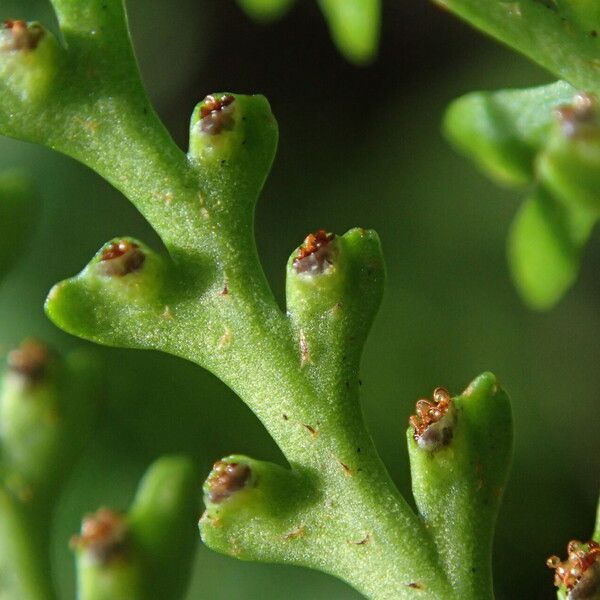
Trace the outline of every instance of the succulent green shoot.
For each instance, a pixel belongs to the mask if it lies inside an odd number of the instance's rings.
[[[38,341],[28,340],[10,353],[0,386],[0,527],[2,543],[0,547],[0,595],[12,598],[31,598],[35,600],[48,600],[53,598],[49,551],[50,518],[61,489],[81,453],[90,431],[98,400],[99,376],[96,364],[85,355],[77,352],[62,360]]]
[[[17,173],[6,172],[0,175],[0,280],[25,249],[25,245],[37,215],[36,196],[31,187],[23,177]]]
[[[493,532],[502,495],[506,483],[512,450],[512,429],[510,401],[492,373],[484,373],[474,380],[461,395],[452,399],[444,388],[435,389],[433,401],[418,400],[416,418],[412,418],[407,434],[414,497],[420,514],[435,542],[446,572],[459,598],[493,597],[491,558]]]
[[[213,548],[240,557],[308,566],[336,575],[369,597],[381,599],[467,599],[456,586],[431,532],[393,485],[366,429],[359,401],[359,364],[363,346],[381,300],[385,273],[378,236],[370,230],[354,229],[339,237],[322,230],[310,235],[287,264],[287,314],[280,310],[258,260],[253,231],[254,207],[273,160],[277,143],[277,124],[264,97],[224,93],[208,95],[196,108],[191,120],[189,154],[179,151],[150,107],[137,71],[120,0],[53,0],[66,44],[64,65],[41,107],[0,90],[0,132],[50,146],[82,161],[110,181],[132,201],[162,238],[169,256],[161,256],[140,242],[124,236],[105,245],[80,274],[53,287],[45,307],[54,323],[76,335],[109,345],[160,350],[189,360],[215,373],[254,411],[284,453],[290,469],[233,456],[219,463],[205,486],[207,513],[201,525],[203,540]],[[94,559],[85,543],[76,544],[81,600],[173,598],[174,582],[165,575],[190,564],[174,551],[189,520],[185,510],[176,518],[172,512],[193,504],[192,500],[170,504],[167,491],[175,480],[166,467],[145,481],[130,514],[114,520],[127,551],[104,564]],[[375,2],[324,3],[335,26],[370,32],[380,13]],[[495,467],[500,479],[504,468],[503,455]],[[185,483],[191,480],[184,468],[179,475]],[[183,494],[189,483],[172,485]]]
[[[73,537],[71,544],[76,554],[78,581],[78,599],[86,600],[175,600],[185,593],[196,545],[195,524],[199,509],[199,491],[194,467],[187,458],[173,456],[160,458],[149,468],[139,486],[134,502],[127,514],[103,508],[83,519],[80,534]]]
[[[575,88],[564,82],[560,81],[553,84],[525,90],[505,90],[494,92],[476,92],[470,93],[452,102],[445,114],[443,127],[448,139],[463,153],[476,162],[483,172],[503,184],[518,186],[530,183],[535,178],[535,156],[548,137],[554,120],[554,111],[560,106],[571,101],[576,92]]]
[[[289,258],[287,268],[287,313],[295,335],[299,366],[331,400],[336,398],[345,403],[358,396],[360,359],[365,341],[382,299],[385,271],[379,238],[374,231],[356,228],[339,237],[321,230],[307,236],[303,243]]]
[[[359,499],[362,494],[354,494],[355,500],[361,503],[353,508],[342,505],[347,494],[339,487],[331,487],[325,479],[300,470],[288,470],[274,464],[258,461],[239,455],[232,455],[216,463],[205,484],[205,498],[206,510],[200,521],[200,529],[204,543],[215,550],[241,559],[292,564],[318,569],[341,577],[370,598],[413,598],[413,591],[418,584],[424,598],[454,598],[452,590],[430,570],[433,550],[426,534],[421,540],[421,548],[406,544],[402,553],[395,553],[394,568],[386,551],[395,537],[395,517],[382,513],[377,516]],[[355,489],[373,484],[370,473],[351,472],[338,463],[337,470],[342,480]],[[381,573],[377,581],[358,565],[365,563]],[[378,564],[387,564],[391,570],[383,571]],[[418,522],[413,522],[417,530],[421,529]],[[408,530],[401,537],[406,541]]]

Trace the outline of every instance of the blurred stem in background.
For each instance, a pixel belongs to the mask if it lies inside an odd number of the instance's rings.
[[[50,535],[54,510],[61,491],[88,439],[99,400],[99,374],[95,362],[82,353],[74,353],[61,360],[38,341],[28,340],[9,354],[7,366],[2,376],[0,391],[0,533],[0,592],[7,598],[41,600],[55,598],[50,565]]]

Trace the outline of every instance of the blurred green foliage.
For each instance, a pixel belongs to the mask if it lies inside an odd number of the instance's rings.
[[[513,400],[516,455],[496,537],[497,598],[550,598],[553,587],[544,559],[564,546],[568,539],[588,536],[592,526],[600,465],[596,422],[600,383],[600,288],[594,273],[600,265],[600,246],[593,236],[578,284],[555,311],[542,316],[524,308],[510,282],[504,257],[506,232],[518,205],[513,195],[495,188],[450,149],[439,133],[442,111],[451,99],[471,90],[547,83],[551,79],[519,58],[454,22],[453,18],[417,0],[385,1],[381,58],[369,69],[356,70],[339,58],[316,8],[298,2],[287,19],[260,29],[248,21],[235,4],[180,0],[175,8],[163,0],[130,0],[131,22],[145,80],[166,122],[183,147],[193,104],[215,88],[266,94],[282,130],[279,156],[257,212],[257,235],[265,269],[281,299],[286,258],[307,232],[321,227],[340,232],[354,226],[372,227],[380,234],[388,267],[386,296],[365,353],[363,372],[363,406],[378,448],[403,492],[410,496],[404,433],[415,399],[444,384],[455,394],[473,373],[493,369]],[[92,347],[103,359],[108,376],[105,417],[64,497],[55,524],[54,558],[65,600],[73,597],[73,563],[67,545],[83,514],[103,505],[125,508],[146,465],[163,452],[190,452],[204,474],[216,458],[235,452],[281,462],[281,456],[256,419],[221,383],[200,369],[175,358],[150,353]],[[6,280],[0,292],[0,344],[3,349],[33,334],[64,350],[83,344],[55,329],[44,317],[42,304],[51,284],[77,271],[105,240],[127,232],[157,247],[156,237],[133,208],[103,181],[69,159],[37,147],[1,139],[0,168],[26,168],[43,194],[43,219],[25,258]],[[244,563],[200,549],[189,597],[193,599],[354,599],[360,596],[331,577],[298,569]],[[48,21],[49,9],[41,0],[2,0],[2,15]]]
[[[330,29],[332,38],[341,53],[351,62],[358,65],[368,64],[373,60],[377,53],[379,37],[381,10],[381,0],[317,0]],[[279,18],[287,12],[293,4],[293,0],[238,0],[240,6],[253,18],[260,22],[267,23]]]
[[[21,255],[26,248],[32,232],[32,227],[37,217],[37,198],[24,173],[7,171],[0,174],[0,223],[4,224],[9,223],[9,227],[4,228],[0,240],[0,279],[4,277],[5,273],[18,261]]]

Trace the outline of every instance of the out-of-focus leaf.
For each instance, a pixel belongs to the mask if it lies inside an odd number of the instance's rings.
[[[508,254],[513,277],[519,291],[526,302],[533,307],[539,309],[547,309],[554,305],[574,282],[578,275],[582,248],[597,220],[597,216],[584,210],[570,209],[564,206],[541,188],[535,191],[524,203],[516,217],[509,237]]]
[[[6,173],[0,176],[0,276],[1,278],[23,252],[25,248],[27,239],[30,234],[36,216],[35,203],[35,195],[25,178],[16,173]]]

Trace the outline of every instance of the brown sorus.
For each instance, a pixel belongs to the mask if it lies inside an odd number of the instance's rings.
[[[211,503],[216,504],[221,503],[229,498],[235,493],[247,486],[251,476],[251,470],[248,465],[235,462],[218,461],[213,465],[213,469],[207,482],[208,492],[208,498]]]
[[[110,243],[103,251],[100,258],[101,269],[104,275],[121,277],[137,271],[143,266],[145,259],[145,255],[138,245],[128,240],[121,240]]]
[[[546,562],[547,566],[555,571],[554,583],[558,588],[563,587],[570,591],[569,599],[575,599],[584,600],[596,598],[596,594],[600,589],[600,544],[594,541],[583,543],[577,540],[571,540],[567,547],[568,558],[563,561],[557,556],[550,556]]]
[[[214,95],[207,95],[200,108],[200,130],[204,133],[211,135],[218,135],[224,130],[228,130],[232,129],[235,123],[233,116],[233,108],[232,103],[235,101],[235,97],[229,94],[218,97]]]
[[[450,393],[444,387],[437,387],[433,392],[431,401],[427,399],[419,399],[416,404],[416,414],[410,416],[409,421],[414,431],[414,437],[421,447],[427,448],[432,450],[449,444],[452,439],[454,423],[453,419],[447,418],[452,414],[453,404]]]
[[[559,106],[555,111],[556,117],[560,124],[562,130],[567,137],[572,137],[584,135],[595,131],[594,125],[596,124],[598,113],[598,101],[595,95],[584,92],[580,92],[573,97],[572,103]]]
[[[293,262],[294,269],[299,273],[303,272],[305,273],[318,274],[324,272],[332,263],[332,256],[330,250],[330,243],[335,237],[335,235],[327,232],[323,229],[320,229],[315,232],[308,235],[298,250],[298,252]]]
[[[7,20],[3,22],[3,30],[10,34],[0,42],[0,49],[11,51],[31,51],[36,49],[45,34],[45,30],[40,25],[34,24],[28,25],[24,20]]]
[[[7,360],[10,371],[23,377],[27,382],[32,384],[40,381],[45,377],[50,359],[50,353],[47,347],[35,339],[30,339],[25,341],[16,349],[10,352]]]
[[[128,534],[128,528],[124,516],[117,512],[104,508],[85,517],[82,522],[81,533],[71,539],[71,547],[86,551],[98,563],[105,564],[118,557],[123,555],[126,549]]]

